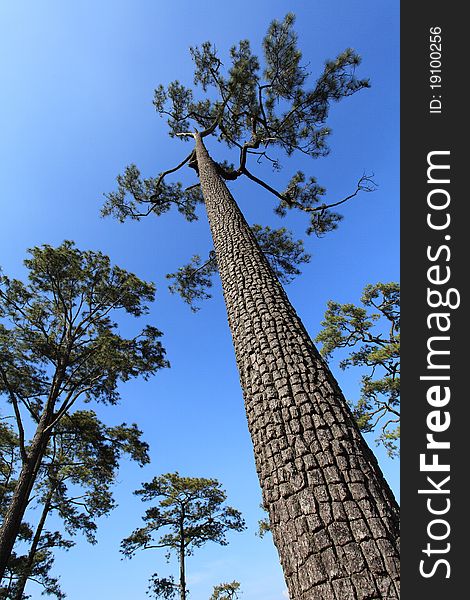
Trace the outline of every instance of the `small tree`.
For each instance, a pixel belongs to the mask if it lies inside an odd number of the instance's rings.
[[[353,406],[353,412],[361,431],[368,433],[379,428],[378,442],[383,444],[390,456],[396,456],[398,452],[397,442],[400,436],[400,332],[399,283],[393,283],[367,285],[361,298],[363,307],[352,304],[340,304],[330,300],[323,323],[323,329],[315,339],[323,344],[320,354],[329,358],[335,350],[342,348],[352,349],[348,356],[340,361],[340,368],[345,369],[351,366],[366,367],[370,372],[362,376],[361,395],[359,399]]]
[[[168,364],[159,338],[161,334],[155,327],[147,326],[133,338],[127,339],[118,334],[116,323],[110,317],[119,312],[138,317],[147,311],[146,303],[154,299],[155,287],[117,266],[111,266],[109,258],[99,252],[77,250],[72,242],[67,241],[57,248],[46,245],[29,250],[31,257],[24,262],[29,271],[28,284],[0,275],[0,394],[6,396],[15,416],[21,461],[21,469],[0,530],[0,581],[3,576],[17,538],[28,502],[50,440],[64,418],[79,400],[117,404],[119,397],[118,382],[141,376],[146,378]],[[31,427],[35,430],[31,441],[27,443],[26,434]],[[25,428],[25,418],[30,420],[29,426]]]
[[[179,592],[180,600],[186,600],[187,594],[185,568],[185,558],[210,541],[223,545],[227,545],[226,534],[229,530],[241,531],[246,527],[240,512],[229,506],[225,506],[226,494],[217,480],[213,479],[181,477],[175,472],[156,477],[151,482],[143,484],[142,488],[134,492],[145,501],[159,500],[157,504],[147,509],[143,517],[144,527],[136,529],[132,534],[121,542],[121,552],[127,557],[132,557],[138,549],[167,548],[167,559],[173,551],[178,555],[179,567],[179,581],[176,585],[173,577],[161,578],[155,573],[150,580],[149,593],[158,598],[172,598]]]
[[[224,583],[214,586],[213,592],[209,600],[236,600],[239,598],[240,590],[240,583],[234,580],[234,581],[228,583]]]

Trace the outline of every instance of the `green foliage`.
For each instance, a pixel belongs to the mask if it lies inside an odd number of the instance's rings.
[[[284,283],[288,283],[301,272],[296,265],[309,262],[311,257],[305,252],[302,240],[293,240],[290,232],[284,228],[274,230],[267,226],[263,228],[260,224],[254,224],[251,229],[259,245],[277,276]],[[170,292],[179,294],[194,312],[199,311],[198,301],[210,298],[211,294],[207,291],[213,286],[212,276],[218,271],[215,252],[211,251],[208,260],[203,263],[199,255],[193,256],[190,263],[179,268],[176,273],[168,274],[167,278],[175,281],[169,287]]]
[[[280,216],[285,216],[287,211],[295,206],[310,213],[310,225],[307,230],[307,234],[315,233],[319,237],[327,232],[336,229],[338,224],[342,218],[342,216],[327,209],[326,204],[324,209],[317,212],[317,208],[320,206],[321,198],[325,195],[326,190],[318,184],[315,177],[310,177],[307,183],[305,183],[305,174],[299,170],[291,179],[275,211]]]
[[[25,264],[29,272],[27,283],[0,275],[0,395],[4,396],[12,411],[11,422],[16,424],[16,431],[1,420],[0,434],[2,449],[9,447],[2,455],[0,474],[4,481],[0,509],[3,513],[19,503],[25,508],[31,499],[14,496],[19,471],[34,462],[34,472],[27,470],[30,490],[34,489],[34,498],[46,512],[57,511],[68,533],[82,532],[93,544],[97,517],[107,514],[114,504],[110,490],[121,456],[126,453],[140,464],[148,462],[147,445],[139,439],[141,434],[136,425],[107,427],[90,411],[72,411],[78,400],[114,404],[120,400],[119,383],[140,376],[146,379],[168,364],[160,341],[161,333],[150,324],[130,339],[120,336],[114,316],[121,312],[138,318],[148,312],[147,303],[154,299],[155,287],[111,263],[109,258],[99,252],[77,250],[72,242],[67,241],[57,248],[46,245],[31,249]],[[60,535],[40,531],[41,540],[48,535],[47,556],[31,546],[34,557],[14,557],[18,564],[28,562],[31,574],[38,564],[50,565],[51,539],[63,546]],[[8,540],[12,543],[19,537],[16,531]],[[26,434],[35,431],[30,443]],[[34,541],[32,532],[27,539]]]
[[[279,192],[249,171],[250,160],[269,162],[275,170],[281,169],[278,153],[290,155],[299,152],[316,159],[329,153],[328,140],[331,131],[327,124],[331,104],[370,86],[368,80],[355,77],[360,58],[354,50],[346,49],[334,59],[326,61],[317,79],[310,83],[310,74],[302,63],[302,55],[297,46],[297,37],[293,29],[295,18],[293,14],[287,14],[283,21],[273,20],[263,41],[263,61],[253,54],[248,40],[243,40],[230,48],[228,61],[223,62],[215,46],[208,41],[189,50],[194,64],[194,90],[175,80],[166,87],[160,84],[155,90],[154,105],[158,115],[167,118],[170,136],[189,141],[197,129],[204,136],[210,135],[240,153],[238,167],[220,169],[222,176],[230,180],[246,176],[274,194],[280,202],[275,211],[284,215],[287,208],[295,208],[309,215],[310,222],[307,232],[322,235],[336,228],[342,216],[329,209],[350,199],[360,191],[371,191],[375,188],[368,176],[361,178],[355,192],[346,198],[332,203],[319,202],[326,192],[315,180],[300,172],[295,175],[284,192]],[[163,179],[187,163],[197,169],[192,151],[178,166],[152,178],[142,180],[136,165],[129,166],[123,175],[118,176],[118,191],[107,194],[103,214],[112,214],[122,221],[128,218],[139,218],[152,213],[160,215],[175,204],[188,220],[195,220],[194,208],[201,201],[200,190],[192,186],[184,191],[180,184],[166,184]],[[202,94],[201,100],[194,98],[198,87]]]
[[[175,584],[173,576],[169,576],[168,578],[160,578],[155,572],[150,579],[150,583],[148,589],[147,594],[165,600],[170,600],[175,597],[178,591],[179,586]]]
[[[8,598],[18,600],[18,585],[22,578],[32,579],[43,586],[45,593],[54,595],[58,598],[65,597],[59,587],[58,579],[50,575],[54,560],[54,552],[58,549],[68,549],[75,544],[73,540],[65,539],[59,531],[52,532],[44,530],[45,521],[51,513],[56,513],[63,523],[66,533],[73,536],[82,533],[90,543],[96,544],[97,518],[108,514],[115,507],[111,487],[116,478],[121,458],[127,456],[142,466],[149,462],[148,445],[141,440],[141,432],[134,423],[129,427],[124,423],[117,426],[108,427],[99,420],[94,412],[81,410],[65,416],[57,426],[47,448],[34,490],[34,503],[45,518],[35,532],[25,523],[22,529],[21,548],[27,547],[27,542],[31,544],[34,536],[39,536],[37,547],[22,555],[15,553],[9,562],[8,573],[11,583]],[[5,460],[1,463],[9,468],[2,471],[2,475],[8,470],[11,491],[15,482],[12,478],[17,469],[20,458],[18,450],[19,442],[12,429],[8,430],[4,425],[0,430],[0,444]],[[8,500],[3,493],[0,497],[0,513],[7,507]],[[5,458],[15,455],[13,460]]]
[[[42,537],[35,556],[33,565],[29,567],[28,560],[28,554],[22,555],[13,554],[9,563],[7,576],[8,586],[0,594],[0,598],[4,598],[10,600],[19,600],[19,594],[18,583],[26,570],[29,578],[42,587],[42,594],[50,596],[55,596],[58,600],[62,600],[66,598],[66,594],[60,588],[59,578],[50,574],[53,567],[55,559],[53,550],[59,548],[67,550],[73,545],[72,541],[63,539],[59,532],[45,532]],[[22,593],[20,598],[29,598],[32,596]]]
[[[14,483],[15,467],[19,459],[19,439],[8,419],[0,416],[0,512],[9,499],[14,488]]]
[[[206,92],[212,87],[218,96],[202,113],[195,109],[192,91],[175,82],[169,85],[166,94],[161,86],[157,89],[155,106],[158,112],[169,117],[168,123],[172,134],[190,130],[191,124],[207,129],[209,117],[217,116],[219,129],[212,134],[234,147],[242,141],[251,140],[254,134],[261,144],[279,146],[289,154],[299,150],[313,157],[327,154],[326,138],[331,131],[323,126],[328,116],[330,103],[352,94],[368,85],[368,81],[355,78],[355,70],[361,60],[353,50],[347,49],[335,59],[326,63],[322,74],[311,89],[305,88],[309,74],[301,64],[302,54],[297,47],[297,37],[293,29],[295,17],[289,13],[282,22],[276,20],[272,22],[263,41],[264,59],[264,69],[257,57],[252,54],[249,41],[244,39],[230,49],[230,66],[224,76],[222,72],[223,64],[214,46],[209,41],[190,50],[195,66],[194,84]],[[175,86],[178,91],[175,98]]]
[[[260,538],[264,538],[265,534],[271,531],[269,520],[266,518],[263,519],[258,520],[258,530],[257,534]]]
[[[197,312],[199,308],[196,303],[197,301],[211,298],[211,294],[207,290],[213,286],[212,277],[218,270],[215,254],[212,250],[208,260],[202,263],[200,255],[193,255],[190,263],[179,268],[177,273],[167,274],[166,278],[175,280],[169,287],[170,292],[174,294],[179,294],[184,301],[188,304],[193,312]]]
[[[390,456],[398,455],[398,442],[400,435],[399,419],[400,415],[400,357],[399,353],[400,337],[399,283],[367,285],[361,298],[362,306],[351,304],[341,304],[330,301],[322,323],[323,329],[315,340],[323,344],[321,354],[327,358],[338,348],[351,348],[350,354],[339,363],[342,370],[351,366],[366,367],[371,371],[362,377],[361,396],[352,409],[362,432],[373,432],[380,424],[380,433],[377,441],[383,444]]]
[[[217,480],[213,479],[181,477],[177,472],[156,477],[134,493],[144,501],[159,500],[158,504],[146,510],[143,520],[146,525],[142,528],[137,529],[121,542],[121,551],[128,557],[133,556],[138,549],[144,549],[151,544],[155,534],[164,527],[166,531],[158,539],[158,547],[166,547],[172,550],[179,550],[183,543],[186,555],[191,555],[194,549],[200,547],[210,540],[222,545],[227,545],[225,534],[229,530],[242,531],[245,527],[240,513],[236,509],[223,505],[226,499],[226,494]]]
[[[214,586],[213,592],[209,600],[236,600],[239,598],[240,590],[240,583],[234,580],[235,581],[224,583]]]
[[[10,402],[16,401],[24,406],[36,422],[52,392],[61,403],[55,417],[61,417],[79,397],[114,404],[119,400],[118,382],[141,376],[147,378],[168,364],[164,357],[164,350],[159,339],[161,334],[155,327],[147,326],[138,335],[128,340],[117,333],[117,325],[110,316],[122,311],[137,318],[147,312],[146,302],[154,300],[155,289],[153,285],[116,266],[111,267],[109,258],[99,252],[81,251],[68,241],[56,248],[47,245],[30,249],[31,258],[24,262],[30,273],[28,285],[4,275],[0,277],[0,393],[6,394]]]
[[[185,190],[180,182],[166,184],[161,174],[155,178],[142,179],[140,172],[136,165],[129,165],[123,175],[117,175],[118,190],[104,195],[107,199],[102,211],[103,216],[114,215],[119,221],[124,222],[127,218],[138,220],[153,213],[158,216],[167,212],[175,205],[177,209],[189,222],[197,220],[196,209],[198,204],[202,202],[202,195],[199,187],[192,187]]]
[[[240,531],[245,530],[245,523],[239,511],[225,504],[226,494],[217,480],[213,479],[182,477],[176,472],[156,477],[134,493],[145,502],[158,501],[145,511],[143,518],[145,525],[135,530],[121,542],[121,552],[128,558],[133,557],[137,551],[142,549],[161,548],[168,549],[167,559],[171,552],[176,552],[184,571],[184,558],[210,541],[223,545],[227,545],[226,534],[229,530]],[[160,593],[162,598],[170,598],[173,580],[163,580],[155,574],[151,580],[150,591]],[[184,584],[180,581],[179,586],[180,591]]]
[[[149,462],[148,444],[141,440],[142,433],[135,424],[128,426],[124,423],[118,426],[108,427],[101,422],[93,411],[77,411],[71,415],[66,415],[56,429],[43,462],[43,480],[35,486],[42,491],[42,500],[51,495],[51,511],[56,510],[64,523],[66,531],[73,535],[78,531],[82,532],[90,543],[96,543],[95,533],[97,529],[96,519],[109,513],[115,506],[111,489],[117,475],[121,458],[127,456],[142,466]]]
[[[260,503],[260,507],[263,511],[265,515],[264,517],[258,520],[258,530],[255,534],[262,539],[265,535],[271,531],[267,508],[264,503]]]
[[[260,225],[256,224],[250,227],[256,238],[259,245],[277,276],[284,283],[289,283],[295,276],[301,274],[296,265],[309,262],[312,257],[304,251],[303,240],[293,240],[291,232],[284,227],[274,230],[267,226],[263,227]]]

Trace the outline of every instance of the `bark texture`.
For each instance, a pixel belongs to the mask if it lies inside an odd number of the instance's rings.
[[[214,243],[245,402],[248,424],[254,447],[255,460],[265,504],[268,509],[274,542],[278,550],[291,600],[350,600],[397,599],[399,595],[399,521],[398,506],[374,456],[363,439],[336,381],[319,354],[259,247],[244,218],[206,150],[200,136],[196,135],[197,166]]]

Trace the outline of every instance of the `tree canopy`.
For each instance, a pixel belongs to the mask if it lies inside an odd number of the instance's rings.
[[[79,399],[115,404],[120,398],[118,383],[139,376],[148,378],[159,369],[168,365],[160,339],[162,333],[156,328],[147,324],[135,337],[127,339],[118,334],[116,322],[110,316],[121,311],[138,318],[147,312],[147,303],[154,299],[155,289],[153,285],[116,266],[111,266],[109,258],[99,252],[78,250],[72,242],[67,241],[57,248],[46,245],[30,249],[31,258],[24,261],[29,273],[27,284],[2,274],[0,281],[0,393],[5,394],[14,409],[19,429],[21,452],[26,452],[20,409],[24,408],[31,418],[37,423],[52,393],[54,397],[54,413],[48,425],[51,430]]]
[[[329,209],[338,204],[329,205],[322,200],[326,192],[313,177],[307,178],[303,172],[295,173],[284,192],[279,192],[253,174],[247,167],[248,158],[271,163],[275,170],[280,168],[279,157],[268,154],[272,150],[281,150],[288,155],[299,152],[315,158],[328,154],[328,137],[332,130],[326,125],[331,104],[370,85],[368,80],[357,78],[355,72],[361,60],[354,50],[346,49],[333,60],[326,61],[323,71],[312,86],[309,82],[310,73],[301,61],[302,57],[293,28],[295,17],[291,12],[281,21],[273,20],[263,41],[264,67],[251,50],[250,42],[244,39],[230,49],[229,66],[225,67],[214,45],[209,42],[190,49],[194,65],[194,85],[206,96],[200,100],[195,99],[193,90],[176,80],[165,88],[162,84],[155,89],[154,104],[159,115],[167,117],[170,136],[188,140],[196,129],[239,151],[239,166],[220,165],[220,172],[227,179],[233,180],[244,175],[272,192],[279,202],[275,211],[282,216],[292,207],[310,214],[308,233],[322,234],[335,228],[341,217]],[[108,194],[103,214],[113,214],[121,220],[128,218],[138,219],[151,213],[162,214],[175,204],[188,220],[196,219],[195,209],[201,198],[195,186],[183,190],[181,183],[166,184],[165,177],[193,160],[192,151],[176,168],[160,173],[157,177],[141,179],[139,168],[132,164],[118,180],[118,190]],[[369,177],[361,177],[357,191],[370,189],[371,183]]]

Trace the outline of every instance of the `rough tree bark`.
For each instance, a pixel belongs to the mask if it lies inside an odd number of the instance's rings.
[[[374,456],[363,439],[335,379],[319,354],[259,247],[244,218],[208,153],[200,135],[195,133],[197,166],[214,244],[245,402],[248,424],[253,443],[256,465],[265,504],[269,512],[272,534],[279,553],[291,600],[338,600],[395,599],[399,597],[399,525],[398,506]]]

